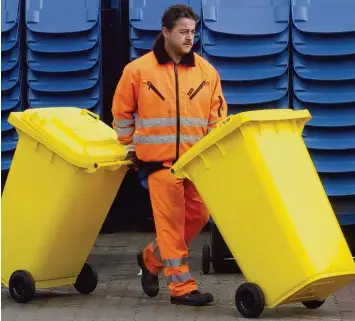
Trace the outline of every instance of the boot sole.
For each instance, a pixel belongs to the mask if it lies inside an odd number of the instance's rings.
[[[214,302],[214,299],[213,301],[205,302],[198,302],[186,301],[182,301],[177,299],[171,298],[170,301],[171,304],[179,305],[192,306],[207,306]]]

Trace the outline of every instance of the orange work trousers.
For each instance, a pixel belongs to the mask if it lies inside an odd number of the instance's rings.
[[[200,196],[191,181],[184,179],[178,179],[172,175],[168,169],[162,169],[151,174],[148,179],[149,189],[153,212],[157,236],[155,240],[144,249],[143,256],[146,267],[154,274],[157,275],[163,270],[172,296],[180,296],[197,289],[197,283],[190,275],[187,261],[188,253],[188,244],[202,229],[208,221],[209,214]]]

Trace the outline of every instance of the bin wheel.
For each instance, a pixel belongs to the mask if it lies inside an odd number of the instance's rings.
[[[210,247],[208,244],[204,244],[202,250],[202,270],[203,274],[209,274],[210,270]]]
[[[13,273],[10,278],[9,283],[9,291],[12,298],[18,303],[26,303],[33,299],[35,292],[35,284],[34,280],[32,276],[28,271],[18,270]]]
[[[96,289],[98,282],[98,276],[97,274],[89,264],[85,263],[80,273],[77,278],[76,283],[75,281],[74,287],[78,292],[82,294],[87,295],[91,293]]]
[[[212,263],[213,269],[215,273],[241,273],[241,271],[236,261],[234,260],[228,260],[218,259],[214,259]]]
[[[265,300],[264,295],[260,287],[253,283],[243,283],[237,290],[235,296],[235,301],[237,309],[241,315],[247,318],[258,318],[262,313],[265,307]]]
[[[303,301],[302,303],[306,308],[311,309],[317,309],[322,306],[325,302],[325,300],[321,301],[315,300],[311,300],[313,301]]]

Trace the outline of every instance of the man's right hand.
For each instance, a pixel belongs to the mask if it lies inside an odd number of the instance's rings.
[[[135,172],[139,171],[140,166],[140,162],[137,157],[135,151],[130,151],[127,153],[126,160],[132,161],[132,165],[130,165],[127,167],[131,170],[135,171]]]

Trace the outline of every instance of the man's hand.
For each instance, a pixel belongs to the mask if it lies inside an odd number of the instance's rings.
[[[131,160],[133,164],[127,167],[131,170],[135,171],[135,172],[139,171],[140,163],[140,162],[137,157],[135,151],[130,151],[127,153],[126,160]]]

